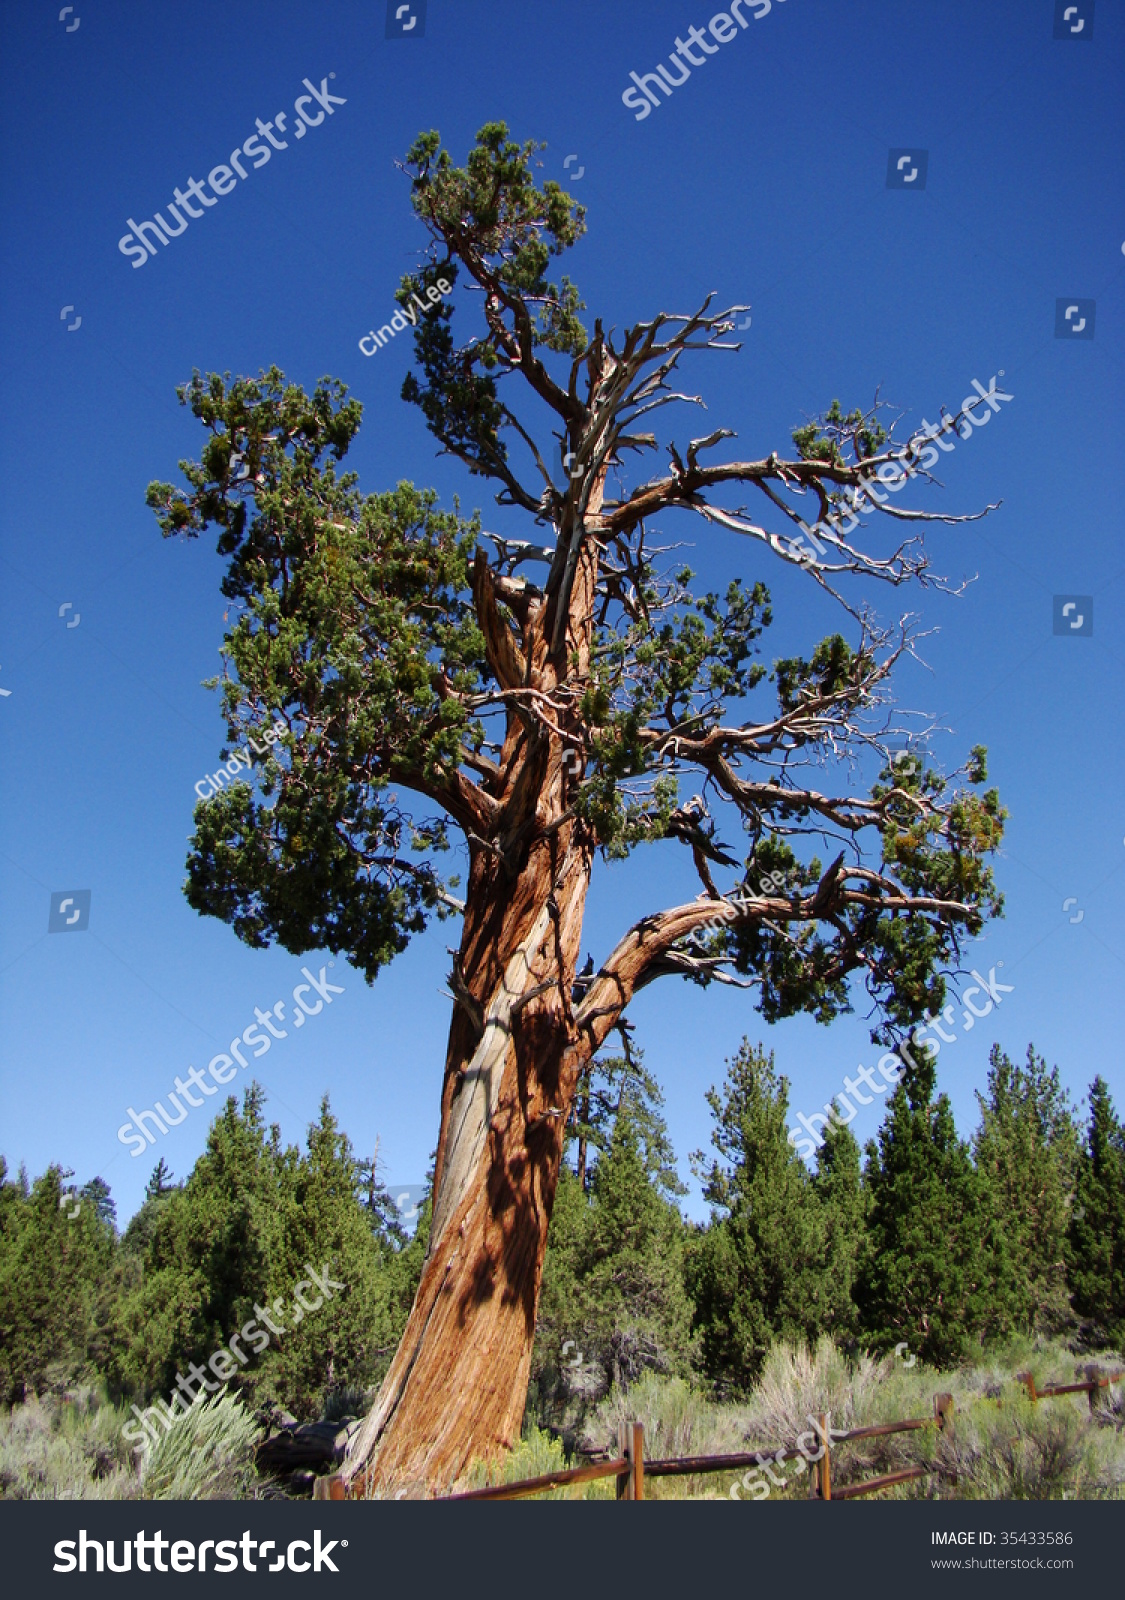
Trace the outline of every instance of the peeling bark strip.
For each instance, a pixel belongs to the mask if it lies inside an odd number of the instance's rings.
[[[458,1085],[450,1111],[449,1130],[441,1189],[434,1204],[433,1233],[439,1237],[453,1213],[459,1210],[484,1151],[489,1129],[499,1104],[504,1067],[510,1043],[513,1008],[518,999],[533,988],[532,969],[529,953],[542,941],[550,920],[548,908],[544,905],[530,931],[507,965],[499,990],[485,1015],[482,1038]]]
[[[492,1456],[516,1443],[523,1411],[540,1280],[569,1104],[589,1051],[576,1036],[570,1001],[590,866],[589,851],[539,841],[517,881],[507,886],[502,868],[478,850],[473,881],[491,881],[485,917],[467,916],[459,962],[480,986],[482,974],[493,987],[478,999],[482,1031],[459,1005],[451,1027],[430,1243],[408,1325],[374,1409],[352,1441],[345,1476],[364,1472],[367,1493],[428,1492],[449,1488],[474,1457]]]

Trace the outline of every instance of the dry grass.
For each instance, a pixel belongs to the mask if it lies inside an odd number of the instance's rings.
[[[70,1500],[105,1499],[235,1499],[256,1497],[265,1487],[256,1476],[252,1460],[259,1426],[240,1403],[229,1396],[217,1396],[198,1404],[142,1456],[123,1436],[123,1428],[134,1420],[132,1412],[114,1406],[95,1388],[31,1400],[0,1416],[0,1498]]]
[[[852,1483],[922,1461],[939,1470],[932,1476],[882,1492],[894,1498],[1024,1499],[1125,1498],[1125,1383],[1103,1391],[1092,1414],[1084,1394],[1031,1403],[1014,1373],[1030,1369],[1038,1387],[1077,1381],[1083,1363],[1060,1341],[1016,1342],[967,1367],[945,1373],[890,1357],[849,1359],[826,1339],[815,1346],[776,1346],[753,1392],[740,1404],[718,1404],[684,1381],[647,1374],[629,1389],[612,1391],[594,1411],[582,1441],[583,1449],[616,1451],[619,1423],[637,1420],[644,1424],[646,1458],[725,1454],[792,1446],[821,1412],[837,1430],[932,1414],[935,1391],[954,1394],[955,1428],[951,1441],[932,1428],[833,1447],[833,1481]],[[253,1474],[255,1423],[238,1402],[226,1395],[196,1406],[138,1464],[121,1434],[132,1414],[113,1406],[94,1389],[27,1402],[0,1416],[0,1499],[243,1499],[269,1491]],[[474,1465],[458,1485],[461,1490],[544,1475],[570,1466],[559,1440],[534,1427],[501,1463]],[[683,1478],[649,1478],[645,1491],[653,1499],[735,1498],[756,1503],[740,1485],[745,1475],[730,1472]],[[612,1479],[554,1491],[548,1499],[612,1499]],[[774,1500],[805,1497],[805,1469],[791,1467],[782,1486],[769,1486]],[[1125,1359],[1109,1351],[1097,1363],[1103,1371],[1125,1369]]]
[[[834,1431],[932,1415],[935,1392],[953,1393],[955,1424],[952,1442],[933,1427],[833,1447],[833,1481],[850,1484],[920,1462],[944,1470],[881,1493],[892,1498],[992,1499],[1125,1498],[1125,1384],[1106,1391],[1092,1415],[1085,1394],[1031,1403],[1013,1373],[1030,1369],[1038,1386],[1078,1381],[1083,1363],[1059,1341],[1017,1341],[971,1366],[944,1372],[890,1357],[848,1357],[825,1338],[816,1347],[781,1345],[772,1350],[755,1389],[742,1404],[716,1404],[684,1382],[647,1375],[629,1391],[615,1391],[596,1409],[583,1442],[589,1448],[612,1449],[622,1420],[644,1423],[646,1458],[774,1450],[795,1444],[819,1414],[826,1413]],[[654,1498],[728,1498],[737,1483],[736,1499],[754,1503],[735,1472],[648,1480],[645,1491]],[[801,1499],[807,1495],[807,1470],[799,1463],[789,1465],[783,1485],[769,1485],[769,1499]],[[1125,1369],[1125,1362],[1110,1351],[1097,1363],[1104,1371]],[[757,1473],[758,1497],[768,1479]]]
[[[139,1478],[121,1429],[130,1416],[109,1404],[96,1390],[85,1390],[31,1401],[0,1414],[0,1497],[11,1499],[133,1499],[139,1494]]]

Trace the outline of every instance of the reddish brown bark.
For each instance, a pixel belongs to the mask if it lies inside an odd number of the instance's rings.
[[[495,1056],[482,1061],[477,1026],[460,1003],[451,1028],[437,1160],[433,1232],[421,1282],[403,1339],[354,1456],[356,1462],[376,1450],[369,1486],[376,1493],[416,1484],[435,1491],[451,1484],[473,1456],[488,1457],[516,1442],[522,1417],[546,1237],[559,1169],[564,1124],[575,1079],[570,998],[589,862],[574,852],[560,881],[552,876],[546,848],[540,849],[504,899],[494,899],[480,926],[466,925],[461,966],[492,1034],[499,1035]],[[504,969],[523,965],[520,949],[531,933],[525,981],[516,995],[515,1015],[503,993]],[[519,999],[546,981],[551,988],[520,1007]],[[473,946],[486,941],[487,951],[475,966]],[[553,885],[557,916],[545,906]],[[486,970],[492,982],[475,981]]]
[[[490,798],[499,822],[489,840],[470,836],[470,867],[461,943],[452,978],[457,995],[446,1059],[430,1244],[405,1333],[374,1407],[354,1441],[344,1474],[365,1477],[367,1494],[442,1492],[477,1458],[494,1457],[517,1441],[524,1407],[544,1254],[567,1121],[580,1075],[659,952],[714,909],[704,903],[653,919],[628,935],[576,1004],[572,994],[596,838],[568,808],[580,777],[581,745],[571,710],[587,673],[597,577],[597,546],[581,542],[565,585],[567,623],[560,649],[552,650],[556,601],[520,605],[479,555],[474,568],[474,600],[494,676],[510,699],[506,736]],[[508,603],[522,626],[518,642],[498,602]],[[601,488],[586,514],[596,518]]]
[[[562,677],[586,675],[598,557],[589,544],[579,554],[569,600],[565,647],[552,655],[553,602],[524,608],[519,642],[500,608],[497,581],[480,553],[472,573],[475,605],[495,680],[513,696],[493,799],[502,823],[491,840],[472,839],[464,926],[453,978],[457,996],[447,1053],[435,1174],[431,1240],[407,1328],[374,1408],[357,1437],[346,1471],[366,1473],[369,1492],[384,1493],[410,1484],[432,1491],[449,1485],[475,1456],[491,1457],[516,1441],[524,1406],[540,1281],[566,1123],[578,1075],[592,1048],[576,1027],[572,996],[594,841],[567,809],[577,779],[574,734],[565,725],[565,701],[549,701]]]

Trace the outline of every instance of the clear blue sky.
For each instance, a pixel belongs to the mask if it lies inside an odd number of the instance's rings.
[[[1125,989],[1125,806],[1121,804],[1122,550],[1123,6],[1099,0],[1087,39],[1054,40],[1052,0],[777,0],[640,122],[620,96],[715,10],[694,0],[618,4],[429,0],[425,37],[385,40],[383,3],[169,0],[161,6],[76,0],[77,28],[25,0],[5,7],[3,65],[5,286],[0,739],[3,743],[0,1152],[37,1175],[53,1160],[109,1180],[123,1219],[133,1212],[158,1154],[186,1176],[207,1134],[202,1109],[136,1161],[115,1138],[127,1105],[147,1106],[325,960],[247,950],[224,924],[196,916],[181,893],[196,781],[216,767],[225,730],[201,680],[218,670],[225,604],[212,543],[161,541],[144,490],[198,450],[202,432],[172,394],[194,367],[252,373],[274,362],[307,387],[331,372],[364,403],[364,425],[349,459],[369,491],[408,477],[502,524],[485,488],[436,452],[419,412],[398,399],[411,348],[401,339],[366,360],[356,341],[393,310],[392,293],[424,241],[395,162],[419,130],[437,126],[459,160],[486,119],[548,142],[543,166],[588,206],[589,233],[565,265],[607,326],[697,305],[708,290],[754,307],[741,354],[700,359],[690,374],[710,409],[675,419],[678,440],[725,423],[753,457],[789,447],[790,429],[830,402],[868,403],[877,386],[917,424],[1000,372],[1014,400],[943,462],[942,510],[1004,503],[986,522],[930,531],[934,568],[976,580],[963,597],[867,591],[887,621],[908,606],[933,633],[898,682],[900,700],[950,727],[935,748],[948,765],[983,741],[1012,820],[998,873],[1008,906],[973,954],[1015,987],[998,1012],[941,1052],[938,1073],[967,1134],[993,1040],[1020,1057],[1032,1039],[1079,1098],[1099,1070],[1125,1110],[1116,1003]],[[379,1145],[391,1182],[421,1180],[434,1142],[447,1017],[448,924],[420,939],[371,989],[340,960],[328,975],[346,991],[261,1061],[271,1116],[297,1141],[325,1089],[361,1154]],[[680,1165],[710,1134],[704,1094],[744,1035],[767,1040],[792,1083],[792,1109],[815,1110],[874,1052],[861,1013],[823,1029],[801,1018],[766,1030],[749,997],[663,981],[631,1013],[666,1100]],[[117,249],[129,218],[147,219],[305,91],[330,75],[342,106],[260,166],[140,269]],[[674,526],[705,581],[764,577],[775,593],[768,657],[808,648],[840,620],[803,582],[733,535],[683,520]],[[596,875],[584,945],[600,960],[632,917],[696,893],[682,850],[671,844]],[[47,934],[51,892],[91,890],[89,931]],[[1054,594],[1094,596],[1093,637],[1052,634]],[[929,151],[924,192],[885,186],[891,148]],[[1096,300],[1095,338],[1055,338],[1057,298]],[[878,1127],[878,1103],[852,1125],[862,1141]]]

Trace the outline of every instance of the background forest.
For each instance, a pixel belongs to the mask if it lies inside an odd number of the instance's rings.
[[[1033,1047],[1021,1065],[993,1047],[973,1139],[961,1140],[928,1059],[896,1089],[877,1137],[862,1152],[846,1125],[830,1125],[811,1172],[788,1141],[789,1085],[769,1054],[745,1042],[710,1095],[713,1150],[691,1155],[712,1210],[705,1226],[685,1221],[677,1203],[684,1190],[661,1109],[662,1095],[636,1047],[598,1060],[580,1095],[551,1227],[524,1431],[554,1436],[568,1451],[591,1444],[591,1420],[659,1377],[712,1402],[737,1403],[752,1394],[776,1349],[813,1348],[826,1336],[842,1358],[896,1357],[907,1367],[954,1368],[983,1360],[1021,1338],[1062,1343],[1075,1354],[1125,1343],[1125,1131],[1101,1077],[1094,1078],[1082,1116]],[[409,1236],[374,1160],[358,1157],[325,1101],[302,1150],[283,1146],[255,1085],[213,1120],[205,1152],[182,1181],[158,1162],[143,1206],[120,1233],[109,1188],[97,1177],[77,1189],[58,1165],[33,1181],[0,1168],[0,1390],[10,1413],[0,1492],[28,1492],[16,1436],[20,1415],[53,1400],[57,1411],[96,1392],[117,1423],[174,1389],[178,1374],[207,1361],[256,1311],[289,1303],[309,1264],[344,1286],[243,1365],[228,1386],[261,1422],[361,1415],[389,1363],[409,1310],[428,1235],[428,1200]],[[106,1436],[105,1464],[127,1462],[128,1446]]]

